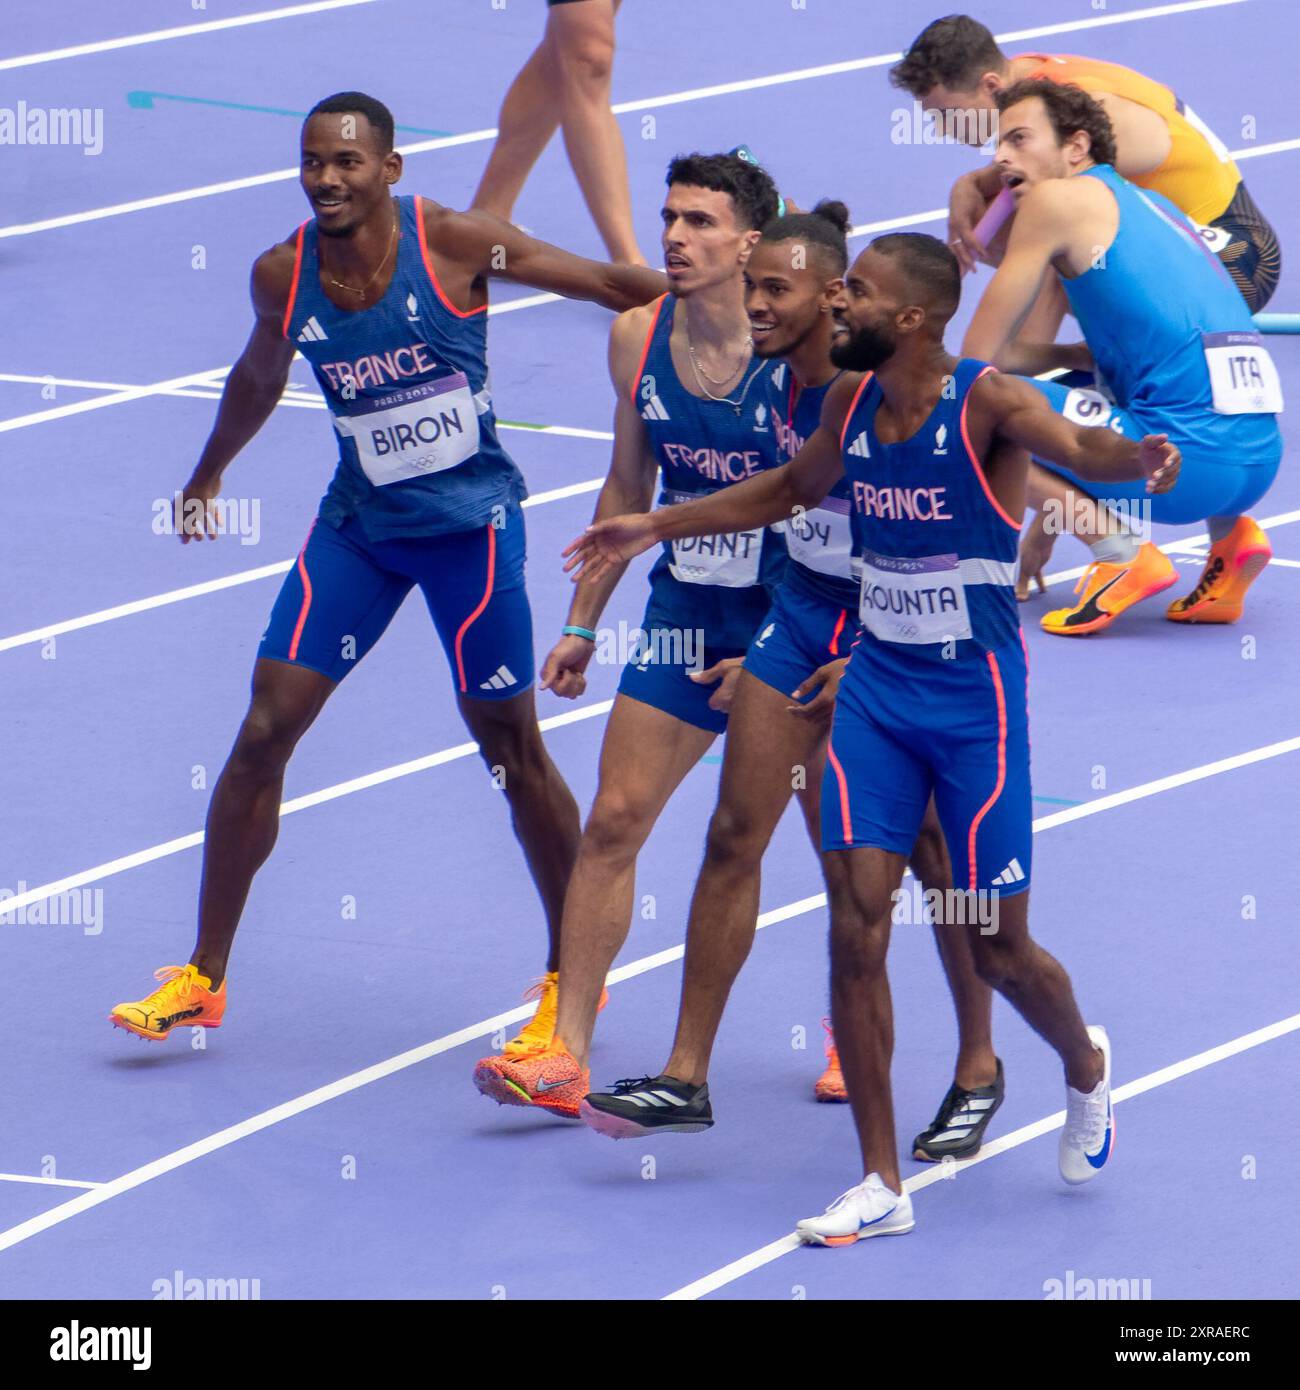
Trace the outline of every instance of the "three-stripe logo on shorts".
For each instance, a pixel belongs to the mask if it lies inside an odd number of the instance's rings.
[[[307,320],[297,337],[298,342],[325,341],[328,336],[314,315]]]
[[[1009,864],[993,881],[993,886],[1007,886],[1024,881],[1026,875],[1017,858],[1013,857]]]
[[[507,666],[503,665],[486,681],[481,683],[479,688],[486,690],[491,689],[496,690],[506,688],[517,683],[517,679],[509,670]]]

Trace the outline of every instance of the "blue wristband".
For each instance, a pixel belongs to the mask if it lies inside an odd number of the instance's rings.
[[[563,635],[572,635],[584,638],[594,643],[597,636],[596,632],[587,628],[575,625],[565,625],[562,630]]]

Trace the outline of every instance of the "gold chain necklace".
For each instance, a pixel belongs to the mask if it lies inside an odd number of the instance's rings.
[[[387,264],[397,242],[399,222],[395,214],[390,242],[383,258],[364,286],[358,288],[339,281],[330,274],[326,267],[325,271],[326,277],[332,285],[358,295],[363,298]]]
[[[704,381],[721,386],[730,381],[743,371],[752,351],[752,334],[747,335],[742,354],[737,366],[721,379],[712,378],[700,365],[687,327],[686,334],[688,354],[697,382],[706,393],[715,399],[719,399],[704,386]]]

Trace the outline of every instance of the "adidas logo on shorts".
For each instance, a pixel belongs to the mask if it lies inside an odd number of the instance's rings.
[[[993,881],[993,886],[1008,886],[1024,881],[1026,875],[1017,858],[1013,857],[1009,864]]]
[[[302,342],[325,341],[328,336],[313,314],[307,321],[303,328],[297,336],[297,341]]]
[[[487,681],[480,683],[479,688],[486,690],[490,689],[494,690],[503,689],[517,683],[517,679],[509,670],[507,666],[502,665],[497,670]]]

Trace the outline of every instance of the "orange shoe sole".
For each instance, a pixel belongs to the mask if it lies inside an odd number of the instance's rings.
[[[175,1025],[165,1033],[154,1033],[128,1022],[111,1013],[107,1019],[115,1026],[131,1033],[147,1041],[160,1043],[166,1041],[177,1028],[195,1027],[216,1028],[221,1026],[221,1020],[191,1020]]]
[[[1229,624],[1238,621],[1242,615],[1246,591],[1272,559],[1271,549],[1267,551],[1257,550],[1246,555],[1238,566],[1223,598],[1217,599],[1211,594],[1190,609],[1176,613],[1166,611],[1168,621],[1183,623]]]

